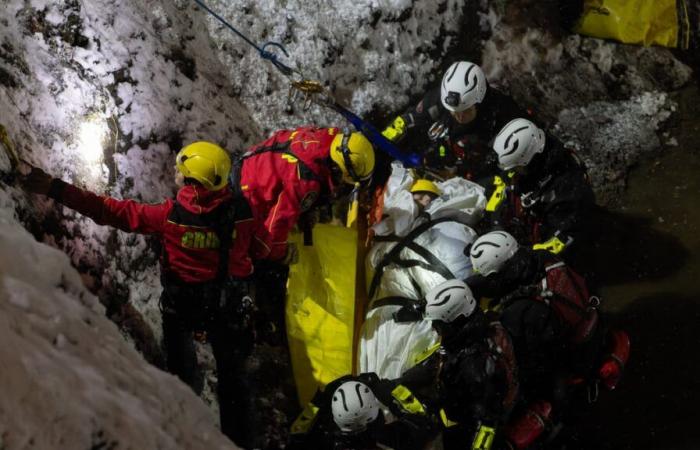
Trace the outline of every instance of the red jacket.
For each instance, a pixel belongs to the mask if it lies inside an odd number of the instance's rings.
[[[334,128],[325,128],[303,127],[295,130],[282,130],[275,133],[265,141],[249,149],[242,163],[240,179],[241,187],[256,216],[264,221],[264,229],[259,230],[258,241],[265,242],[270,251],[269,259],[282,259],[286,252],[288,234],[295,225],[301,213],[310,208],[319,197],[322,191],[331,189],[332,185],[329,162],[330,146],[338,130]],[[250,156],[257,150],[268,148],[273,146],[285,147],[300,159],[302,164],[292,155],[279,151],[269,151]]]
[[[206,221],[216,207],[234,198],[229,188],[218,191],[209,191],[199,186],[188,185],[178,190],[176,203],[170,198],[159,204],[145,204],[130,200],[121,200],[97,195],[56,179],[49,195],[66,206],[92,219],[100,225],[109,225],[125,231],[157,235],[161,240],[164,250],[161,260],[162,269],[167,276],[186,283],[195,283],[211,281],[217,277],[219,264],[219,239],[213,228]],[[252,273],[253,268],[249,252],[256,222],[245,200],[240,199],[232,204],[235,208],[233,240],[229,250],[228,275],[238,277],[247,277]]]

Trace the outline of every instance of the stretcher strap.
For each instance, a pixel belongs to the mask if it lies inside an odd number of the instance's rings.
[[[413,242],[417,237],[439,223],[454,222],[467,226],[470,226],[460,213],[455,215],[442,217],[431,219],[421,224],[410,232],[403,238],[388,252],[385,255],[377,266],[370,285],[369,294],[370,299],[374,297],[381,281],[385,268],[391,264],[393,264],[403,267],[409,267],[420,266],[426,269],[438,273],[447,279],[451,279],[455,277],[448,268],[436,257],[426,249]],[[423,262],[415,260],[400,260],[400,252],[407,247],[414,251],[427,260],[427,264]]]

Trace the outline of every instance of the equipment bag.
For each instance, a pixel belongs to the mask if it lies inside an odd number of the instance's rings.
[[[588,341],[594,333],[598,322],[598,316],[597,307],[600,301],[597,297],[590,295],[583,277],[574,271],[563,262],[559,262],[545,267],[546,275],[541,282],[541,292],[535,298],[548,304],[555,312],[565,326],[569,331],[569,336],[572,342],[578,344]]]
[[[575,32],[593,37],[613,39],[624,43],[639,44],[646,46],[657,45],[687,49],[690,42],[690,24],[687,0],[585,0],[583,6],[583,13],[574,28]]]

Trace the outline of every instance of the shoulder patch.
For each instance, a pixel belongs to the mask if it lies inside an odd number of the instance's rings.
[[[310,209],[317,200],[320,194],[316,191],[309,191],[304,197],[301,201],[300,206],[301,211],[304,212]]]

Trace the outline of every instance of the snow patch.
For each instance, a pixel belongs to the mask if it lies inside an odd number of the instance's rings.
[[[625,175],[629,167],[636,163],[641,155],[650,153],[662,147],[657,131],[661,124],[669,118],[675,106],[666,93],[658,92],[646,92],[627,101],[613,102],[594,102],[587,106],[562,110],[553,131],[566,145],[575,149],[587,165],[590,177],[600,201],[605,203],[613,201],[624,187]]]

